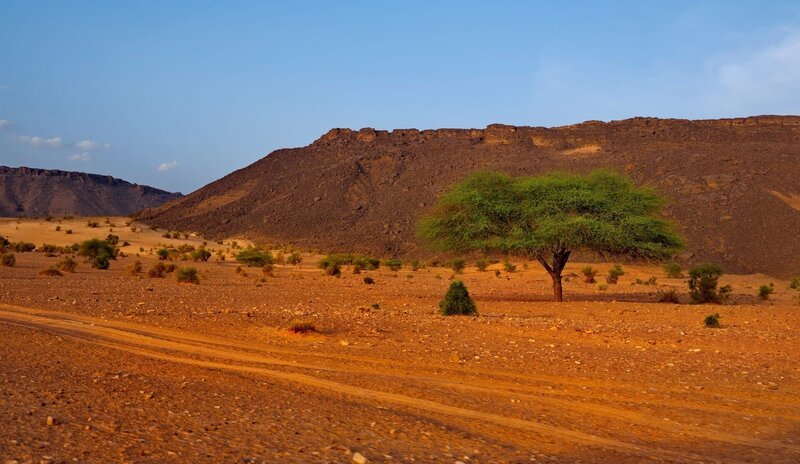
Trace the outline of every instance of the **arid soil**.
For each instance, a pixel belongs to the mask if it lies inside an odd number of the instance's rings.
[[[448,268],[434,268],[369,271],[356,275],[346,266],[340,278],[326,276],[314,265],[318,257],[306,254],[300,266],[277,265],[271,277],[252,267],[237,274],[234,260],[175,263],[200,269],[200,285],[178,284],[172,274],[162,279],[127,273],[126,267],[138,258],[146,269],[157,262],[148,249],[168,240],[148,228],[132,233],[122,218],[109,218],[129,251],[105,272],[83,265],[59,278],[38,274],[64,257],[18,252],[16,267],[0,267],[0,462],[298,462],[417,462],[468,463],[539,462],[592,463],[691,462],[794,463],[800,461],[800,291],[788,289],[789,282],[758,275],[725,275],[721,282],[733,286],[734,305],[699,305],[656,303],[656,291],[675,287],[686,300],[685,280],[667,278],[657,266],[623,264],[627,273],[605,291],[576,277],[565,285],[567,303],[551,303],[549,277],[537,266],[519,261],[517,272],[479,272],[471,266],[460,276],[476,300],[479,317],[441,317],[436,308],[454,273]],[[58,223],[0,221],[0,234],[15,240],[66,244],[86,236],[104,237],[110,227],[89,228],[76,218],[72,236],[52,230]],[[319,331],[301,336],[286,330],[295,319],[310,321]],[[754,297],[759,286],[773,281],[776,292],[765,302]],[[704,316],[719,312],[722,328],[704,328]],[[570,263],[567,272],[578,274],[582,264]],[[656,276],[655,286],[634,283]],[[604,276],[611,264],[595,264]],[[229,251],[229,242],[208,244]],[[376,280],[373,286],[362,282],[367,274]],[[170,241],[199,244],[200,238]]]
[[[686,262],[712,261],[738,273],[763,273],[787,277],[800,270],[800,186],[800,116],[759,116],[747,118],[710,120],[638,118],[609,122],[591,121],[563,127],[520,127],[495,124],[483,129],[393,130],[333,129],[306,147],[279,150],[182,198],[139,214],[142,221],[176,230],[195,231],[210,237],[242,236],[271,243],[285,243],[323,251],[362,252],[411,258],[424,256],[425,249],[414,234],[420,217],[428,212],[441,193],[476,170],[491,169],[514,175],[535,175],[554,170],[585,172],[596,168],[611,169],[631,177],[638,184],[652,187],[667,199],[665,211],[688,239],[688,250],[681,258]]]

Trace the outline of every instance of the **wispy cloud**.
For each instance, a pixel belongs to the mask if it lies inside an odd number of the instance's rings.
[[[768,113],[797,113],[800,106],[800,30],[792,30],[785,33],[777,40],[763,47],[744,51],[719,61],[712,66],[712,74],[715,80],[713,89],[707,96],[708,103],[721,109],[733,113],[761,114]]]
[[[83,150],[94,150],[99,148],[103,148],[108,149],[111,145],[107,143],[103,143],[92,140],[85,140],[75,143],[74,146],[75,148]]]
[[[87,162],[91,160],[91,156],[88,152],[84,152],[82,153],[76,154],[69,156],[69,160],[74,161],[76,161]]]
[[[20,136],[16,138],[21,142],[37,148],[41,147],[50,148],[60,148],[63,144],[62,137],[54,137],[50,138],[35,136]]]
[[[176,161],[170,161],[172,162],[167,162],[159,164],[158,168],[157,166],[157,171],[161,172],[165,172],[173,169],[178,166],[178,162]]]
[[[4,119],[0,119],[0,131],[8,130],[9,129],[13,126],[13,122],[9,120]]]

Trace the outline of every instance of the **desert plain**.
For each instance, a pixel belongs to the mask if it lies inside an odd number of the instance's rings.
[[[669,278],[657,264],[621,263],[626,271],[617,284],[604,287],[583,282],[578,261],[568,264],[564,303],[551,302],[551,281],[539,264],[515,259],[516,271],[507,273],[500,262],[480,273],[470,260],[462,275],[446,267],[354,272],[345,265],[339,278],[326,275],[316,265],[322,254],[304,250],[300,265],[276,264],[270,274],[236,263],[231,241],[245,247],[246,240],[207,241],[213,256],[208,262],[173,261],[199,270],[200,285],[179,284],[172,274],[151,279],[145,271],[159,261],[153,251],[164,244],[200,246],[203,237],[168,239],[146,225],[120,217],[94,219],[100,226],[87,227],[91,219],[0,219],[0,234],[10,240],[63,246],[112,233],[128,244],[107,271],[94,269],[80,259],[76,272],[44,277],[40,272],[65,258],[39,252],[17,253],[15,267],[0,267],[0,453],[3,463],[133,462],[346,463],[354,462],[485,463],[530,462],[635,463],[645,462],[800,463],[800,291],[789,288],[789,281],[763,275],[724,275],[719,283],[731,285],[734,297],[723,305],[689,305],[686,278]],[[442,317],[437,307],[452,279],[463,280],[476,302],[479,316]],[[295,320],[310,322],[317,330],[300,335],[287,330]],[[682,303],[658,303],[658,291],[676,289]],[[772,283],[776,291],[765,301],[756,296],[759,286]],[[721,328],[705,328],[704,317],[718,312]],[[613,263],[595,263],[599,282]],[[127,268],[138,259],[145,272],[131,274]]]

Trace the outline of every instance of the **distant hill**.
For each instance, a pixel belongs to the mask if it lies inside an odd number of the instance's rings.
[[[595,121],[555,128],[491,125],[484,129],[396,130],[392,131],[333,129],[308,147],[278,150],[247,167],[230,174],[185,197],[141,213],[141,219],[164,228],[200,232],[212,237],[242,236],[334,251],[360,251],[389,255],[419,256],[423,251],[415,237],[416,222],[448,186],[478,169],[494,169],[513,174],[537,174],[556,169],[583,172],[600,167],[612,168],[660,191],[670,200],[665,213],[677,222],[690,241],[686,260],[718,262],[733,272],[762,272],[785,276],[800,272],[800,116],[761,116],[740,119],[696,120],[637,118],[606,123]]]
[[[0,166],[0,217],[63,215],[89,216],[94,215],[130,215],[142,209],[159,206],[168,201],[181,197],[181,193],[172,193],[146,186],[134,184],[109,176],[76,172],[28,168],[24,167],[14,168]]]

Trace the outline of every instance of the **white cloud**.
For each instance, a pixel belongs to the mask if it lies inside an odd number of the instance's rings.
[[[172,162],[167,162],[159,164],[158,168],[157,166],[157,171],[162,172],[168,171],[173,169],[178,166],[178,162],[176,161],[170,161]]]
[[[7,120],[3,119],[0,119],[0,131],[7,130],[5,129],[10,129],[13,125],[12,121]]]
[[[69,160],[74,161],[78,161],[87,162],[91,160],[91,155],[87,152],[82,152],[84,153],[76,154],[69,156]]]
[[[36,136],[19,136],[17,139],[21,142],[28,144],[34,147],[60,148],[63,143],[61,137],[56,137],[48,138]]]
[[[100,148],[108,149],[111,145],[107,143],[101,143],[96,141],[90,140],[85,140],[74,143],[74,147],[83,150],[94,150]]]
[[[746,114],[797,114],[800,110],[800,31],[794,30],[784,34],[780,39],[764,47],[745,51],[721,61],[712,66],[715,87],[706,98],[710,104],[731,113]]]

